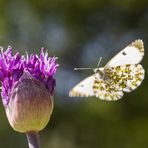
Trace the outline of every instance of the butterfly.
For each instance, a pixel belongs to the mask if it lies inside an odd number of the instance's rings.
[[[98,68],[94,68],[94,74],[90,76],[83,80],[70,90],[69,95],[69,96],[74,97],[88,97],[93,96],[97,97],[102,100],[112,101],[113,100],[117,100],[122,98],[124,94],[124,92],[130,92],[136,89],[142,82],[144,78],[145,72],[141,64],[139,64],[143,58],[144,54],[144,48],[143,41],[139,39],[133,42],[127,46],[112,58],[104,67]]]

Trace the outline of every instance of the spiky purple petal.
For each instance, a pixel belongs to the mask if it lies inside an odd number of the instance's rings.
[[[32,75],[32,77],[38,80],[44,84],[44,85],[48,90],[50,94],[53,94],[54,89],[55,85],[55,81],[53,77],[53,76],[56,72],[58,65],[56,62],[57,57],[52,57],[52,58],[48,56],[48,51],[44,52],[44,51],[43,47],[40,54],[40,56],[39,56],[35,54],[28,55],[28,53],[26,53],[26,56],[21,56],[18,51],[14,54],[12,53],[12,49],[13,50],[11,46],[8,46],[7,50],[5,51],[4,52],[2,47],[1,49],[0,58],[0,79],[2,86],[2,90],[1,94],[4,106],[5,104],[6,106],[9,102],[9,96],[12,88],[15,84],[18,81],[25,71],[30,72],[28,73]]]

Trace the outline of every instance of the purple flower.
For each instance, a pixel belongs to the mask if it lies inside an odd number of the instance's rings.
[[[22,79],[25,74],[29,75],[33,78],[41,82],[47,89],[50,94],[53,95],[53,93],[55,85],[55,80],[53,77],[56,72],[58,65],[56,62],[57,57],[48,57],[48,55],[47,50],[45,53],[43,48],[39,56],[35,54],[28,55],[28,53],[26,53],[26,56],[21,56],[19,52],[16,52],[14,55],[12,52],[12,47],[8,46],[7,50],[5,51],[4,52],[2,47],[0,50],[1,50],[0,57],[0,80],[2,84],[2,91],[1,93],[2,99],[4,106],[7,106],[10,100],[10,94],[13,87],[20,79],[21,78]]]

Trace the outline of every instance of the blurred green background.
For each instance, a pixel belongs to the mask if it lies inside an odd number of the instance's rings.
[[[141,86],[135,91],[129,94],[125,94],[122,100],[111,102],[102,101],[96,98],[72,98],[68,97],[69,90],[78,82],[94,72],[90,71],[74,71],[73,67],[95,67],[101,55],[103,58],[101,65],[102,66],[115,54],[131,42],[139,38],[144,41],[145,49],[145,56],[142,63],[147,73],[148,67],[147,53],[148,43],[148,0],[89,0],[56,0],[48,1],[44,0],[40,1],[34,0],[14,0],[10,1],[6,0],[0,0],[0,45],[6,47],[10,45],[24,54],[26,50],[30,53],[39,53],[41,47],[45,47],[49,49],[50,56],[57,55],[59,66],[56,76],[57,85],[55,95],[55,108],[48,126],[40,133],[42,148],[148,148],[148,82],[147,75]],[[0,111],[0,148],[26,148],[27,144],[25,135],[13,131],[7,120],[4,109],[1,102]]]

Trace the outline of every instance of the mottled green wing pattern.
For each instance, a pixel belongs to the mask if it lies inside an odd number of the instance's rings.
[[[131,65],[127,64],[129,65],[125,65],[114,67],[109,67],[104,69],[104,78],[100,79],[99,80],[96,76],[93,87],[94,93],[96,96],[103,100],[108,100],[108,101],[121,99],[123,95],[123,91],[128,92],[130,92],[138,87],[142,82],[144,78],[144,71],[143,67],[139,64],[135,64]]]
[[[108,78],[114,81],[114,87],[119,90],[122,90],[126,92],[130,92],[138,87],[142,82],[144,78],[144,75],[145,73],[143,68],[142,65],[138,64],[126,64],[128,65],[124,65],[115,67],[111,67],[104,69],[107,79]]]
[[[114,81],[110,79],[105,80],[101,79],[97,79],[97,77],[94,82],[93,88],[95,96],[102,100],[106,100],[111,101],[121,99],[123,95],[123,91],[118,89],[115,87],[116,85]]]

